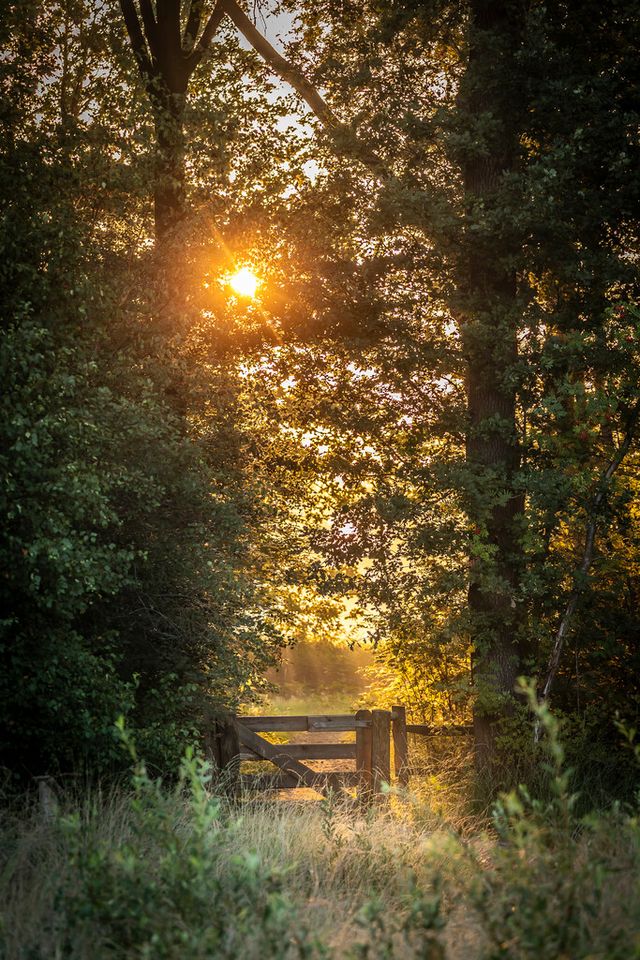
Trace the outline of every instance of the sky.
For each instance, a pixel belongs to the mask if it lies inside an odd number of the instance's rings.
[[[274,13],[269,11],[277,4],[270,0],[270,2],[261,4],[262,9],[248,10],[249,15],[260,31],[279,52],[284,54],[283,44],[280,39],[285,40],[290,32],[294,16],[288,12]],[[243,37],[242,43],[246,46],[246,42]]]

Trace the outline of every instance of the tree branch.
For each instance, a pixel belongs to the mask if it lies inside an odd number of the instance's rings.
[[[300,71],[279,54],[266,38],[261,35],[249,17],[245,14],[234,0],[221,0],[222,6],[237,28],[271,68],[284,80],[294,88],[324,125],[332,129],[340,126],[339,122],[329,107],[311,83],[302,75]]]
[[[147,42],[151,55],[153,61],[158,59],[158,46],[157,25],[154,16],[153,8],[150,0],[140,0],[140,7],[145,34]]]
[[[593,501],[586,533],[582,561],[574,578],[574,587],[567,602],[555,639],[548,665],[546,680],[540,697],[544,700],[548,698],[558,670],[563,649],[571,621],[576,610],[582,588],[581,581],[587,576],[592,562],[598,516],[598,512],[604,499],[609,483],[630,449],[640,417],[640,399],[638,399],[631,411],[627,420],[624,440],[602,475],[598,491]],[[536,724],[535,740],[539,739],[539,724]]]
[[[300,70],[279,54],[266,38],[261,35],[255,26],[234,0],[219,0],[218,6],[222,8],[245,38],[270,67],[301,96],[326,129],[337,138],[342,152],[348,153],[366,165],[377,178],[384,181],[391,177],[385,163],[359,139],[351,127],[341,122],[321,96],[311,82],[306,79]]]
[[[154,73],[151,61],[142,30],[137,15],[133,0],[120,0],[120,5],[133,52],[142,77],[147,82],[151,79]]]
[[[198,34],[200,28],[203,4],[203,0],[191,0],[187,21],[182,40],[183,51],[188,54],[192,53],[195,47]]]
[[[195,44],[191,53],[186,59],[186,63],[190,74],[191,74],[204,55],[210,44],[218,28],[224,17],[225,13],[222,0],[217,0],[216,4],[206,24],[199,40]]]

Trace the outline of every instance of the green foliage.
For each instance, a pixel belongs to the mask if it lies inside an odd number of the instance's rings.
[[[162,769],[175,769],[185,743],[198,739],[214,705],[234,706],[241,696],[254,696],[279,644],[257,574],[259,507],[238,421],[238,373],[202,344],[202,331],[194,321],[190,337],[165,313],[166,284],[149,250],[145,229],[149,125],[133,96],[132,65],[123,57],[110,10],[83,3],[33,12],[29,3],[10,4],[2,69],[6,95],[2,112],[3,150],[0,159],[1,240],[0,445],[2,535],[0,539],[0,764],[23,778],[44,772],[106,771],[121,761],[112,731],[116,716],[126,713],[150,762]]]
[[[638,384],[637,169],[638,20],[635,2],[619,0],[584,16],[557,3],[498,3],[485,23],[468,3],[286,3],[298,16],[288,53],[326,92],[333,108],[376,153],[388,174],[374,178],[334,132],[316,137],[288,122],[297,100],[279,93],[263,62],[240,44],[228,17],[189,82],[174,173],[187,175],[184,221],[173,237],[152,250],[151,211],[155,164],[154,108],[139,78],[116,4],[13,2],[3,21],[2,263],[2,514],[2,762],[23,773],[115,762],[111,720],[127,713],[151,762],[174,769],[183,741],[197,738],[212,705],[256,699],[280,641],[340,634],[377,641],[379,697],[403,694],[419,719],[438,722],[511,711],[514,675],[543,671],[567,594],[575,587],[581,596],[553,693],[583,743],[600,730],[599,756],[612,756],[613,714],[624,696],[632,723],[638,708],[638,521],[635,447],[597,505],[597,547],[591,571],[579,573],[582,544],[607,465],[626,434]],[[253,264],[264,280],[255,303],[228,296],[223,275],[241,261]]]
[[[294,956],[286,939],[293,909],[282,889],[282,878],[267,868],[251,850],[238,850],[237,856],[221,864],[221,853],[232,843],[239,826],[208,791],[209,767],[190,752],[184,758],[174,791],[165,791],[160,781],[151,780],[141,766],[135,773],[127,831],[115,844],[98,840],[76,815],[60,822],[70,854],[70,882],[58,894],[58,907],[65,919],[68,955],[74,957],[77,944],[92,942],[99,952],[118,957],[158,957],[167,960],[184,956],[234,958],[238,956],[283,958]],[[184,812],[178,824],[175,815],[182,806]]]
[[[400,955],[420,957],[426,960],[444,960],[445,954],[443,946],[436,934],[446,925],[440,913],[440,897],[438,889],[434,894],[427,894],[417,884],[412,876],[401,904],[399,915],[391,914],[383,899],[375,896],[365,904],[356,920],[365,935],[363,942],[358,944],[348,960],[392,960]]]
[[[640,919],[640,907],[635,898],[619,912],[612,861],[627,845],[636,852],[640,841],[636,816],[626,814],[617,806],[605,815],[578,816],[578,795],[571,790],[572,772],[565,764],[565,750],[559,734],[559,722],[545,703],[537,703],[534,685],[523,686],[540,730],[548,760],[545,766],[549,788],[536,797],[524,786],[503,796],[494,808],[494,821],[500,845],[495,852],[492,868],[479,877],[475,899],[489,938],[486,960],[571,957],[577,960],[598,956],[619,960],[636,954],[630,930],[636,930]],[[592,918],[599,918],[597,929]]]
[[[69,224],[65,261],[28,282],[30,299],[14,284],[14,319],[3,332],[3,435],[2,650],[3,763],[24,772],[87,763],[97,769],[115,759],[110,729],[116,715],[133,711],[141,728],[149,725],[149,759],[169,767],[198,729],[206,695],[231,703],[261,657],[259,622],[252,616],[249,584],[237,574],[241,551],[231,541],[241,541],[243,521],[236,506],[214,489],[205,447],[187,433],[165,397],[166,363],[155,355],[154,341],[130,344],[126,355],[112,342],[124,333],[114,322],[112,308],[120,293],[117,281],[106,282],[96,249],[97,271],[87,265],[88,239],[74,241]],[[75,315],[69,315],[66,301],[56,302],[61,280],[75,285]],[[57,212],[58,223],[72,211],[63,208]]]
[[[303,905],[288,878],[289,871],[269,864],[269,853],[248,847],[245,821],[257,814],[248,809],[244,817],[211,791],[211,767],[188,748],[172,787],[149,776],[122,718],[118,720],[118,737],[133,760],[130,790],[117,796],[117,810],[109,810],[108,801],[100,796],[81,810],[57,808],[53,813],[51,844],[65,863],[45,884],[46,912],[39,924],[15,937],[0,910],[0,946],[8,960],[45,956],[50,949],[69,957],[158,957],[169,960],[189,954],[195,958],[268,958],[272,960],[351,958],[420,956],[440,960],[444,955],[436,934],[445,926],[440,914],[440,891],[427,892],[412,873],[398,881],[401,892],[396,911],[390,915],[373,881],[367,878],[365,899],[355,920],[356,943],[337,950],[321,942],[304,914]],[[20,861],[21,841],[8,827],[6,838],[9,858],[3,865],[2,882],[23,881],[18,871],[31,868]],[[328,846],[336,847],[334,829],[321,829]],[[338,815],[333,805],[321,815],[324,825]],[[114,823],[103,830],[103,817],[107,810]],[[392,880],[381,871],[380,882]]]

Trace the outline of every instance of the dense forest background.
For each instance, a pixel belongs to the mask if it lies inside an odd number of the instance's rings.
[[[638,479],[639,350],[638,267],[640,10],[637,3],[444,2],[282,3],[291,28],[275,54],[257,10],[256,28],[236,3],[21,1],[5,5],[2,16],[1,288],[2,302],[0,764],[18,778],[83,770],[102,776],[125,762],[113,723],[123,715],[148,761],[161,770],[174,768],[186,742],[198,743],[217,712],[256,701],[286,645],[314,640],[375,644],[380,704],[401,696],[417,720],[474,723],[480,767],[532,750],[530,714],[514,690],[516,676],[531,675],[564,720],[577,765],[612,791],[627,789],[616,716],[637,725],[640,708],[640,519]],[[259,282],[256,298],[234,294],[227,279],[239,266],[253,270]]]

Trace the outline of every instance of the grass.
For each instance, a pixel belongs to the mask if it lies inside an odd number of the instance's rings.
[[[4,960],[103,960],[457,960],[629,960],[640,957],[640,827],[637,809],[616,809],[579,819],[553,720],[545,717],[550,751],[546,800],[531,799],[524,790],[506,795],[494,809],[492,822],[471,818],[464,806],[465,781],[464,758],[450,753],[447,788],[434,773],[423,776],[416,793],[395,795],[369,812],[334,799],[301,805],[263,798],[231,803],[211,779],[206,764],[187,753],[178,782],[170,786],[153,779],[137,763],[129,786],[62,797],[56,805],[35,803],[20,811],[6,809],[0,824],[0,954]]]
[[[367,814],[334,803],[290,804],[269,800],[234,806],[208,792],[201,769],[191,764],[178,790],[168,790],[140,777],[133,790],[90,795],[82,803],[64,802],[52,818],[44,819],[38,806],[2,824],[2,956],[8,960],[135,958],[262,960],[386,958],[401,960],[485,960],[501,958],[548,960],[629,960],[638,953],[640,838],[636,819],[617,811],[575,831],[547,817],[513,806],[502,810],[501,840],[482,831],[467,839],[416,798],[396,800]]]

